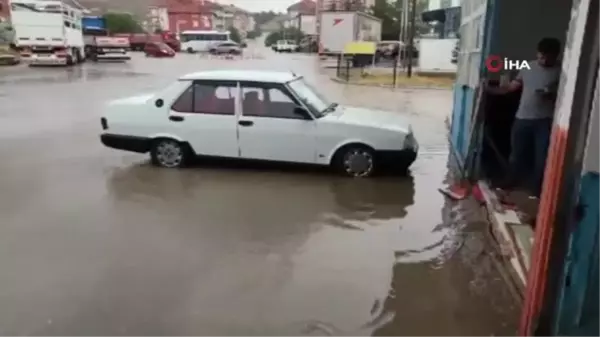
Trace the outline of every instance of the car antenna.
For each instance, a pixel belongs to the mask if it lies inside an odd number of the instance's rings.
[[[290,70],[290,71],[294,77],[295,77],[299,76],[292,70]]]

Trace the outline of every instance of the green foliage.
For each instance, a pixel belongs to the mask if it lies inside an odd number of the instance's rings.
[[[108,31],[114,34],[125,33],[142,33],[143,30],[138,22],[130,13],[109,12],[104,15]]]
[[[400,25],[402,13],[402,1],[396,1],[392,2],[385,0],[376,0],[375,5],[371,8],[374,16],[380,18],[382,21],[382,40],[397,40],[400,32]],[[427,10],[428,3],[427,0],[416,0],[416,12],[415,19],[416,37],[417,37],[430,31],[430,26],[421,20],[421,13]],[[409,1],[409,14],[408,16],[410,20],[412,6],[412,0],[402,0],[405,1]]]
[[[253,16],[255,20],[257,26],[262,25],[272,20],[278,16],[278,13],[272,11],[268,11],[266,12],[262,12],[254,13]]]
[[[14,36],[15,32],[11,25],[5,22],[0,22],[0,44],[9,44],[13,42],[14,40]]]
[[[279,40],[290,40],[298,42],[305,36],[299,29],[295,28],[286,28],[281,30],[273,32],[268,35],[265,40],[265,46],[269,47],[275,44]]]
[[[231,40],[237,43],[241,43],[241,36],[240,32],[233,26],[229,28],[230,36],[230,40]]]
[[[262,34],[262,30],[261,32],[260,26],[256,26],[256,29],[247,33],[247,39],[255,39],[261,36]]]
[[[397,40],[399,35],[400,29],[400,22],[399,18],[401,17],[401,6],[391,3],[386,0],[376,0],[374,5],[372,8],[372,12],[374,16],[380,18],[382,21],[382,40]]]

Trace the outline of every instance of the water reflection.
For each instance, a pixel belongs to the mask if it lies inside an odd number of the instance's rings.
[[[151,75],[150,74],[136,71],[125,64],[104,64],[109,68],[94,68],[82,66],[72,67],[67,68],[61,67],[32,67],[32,69],[23,68],[21,72],[12,71],[1,74],[0,79],[0,84],[19,85],[37,85],[62,84],[85,81],[96,81],[110,79],[133,78]]]

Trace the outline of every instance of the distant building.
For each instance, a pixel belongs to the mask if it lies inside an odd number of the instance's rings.
[[[215,17],[214,11],[217,5],[210,1],[196,0],[156,0],[155,4],[148,9],[147,19],[147,24],[150,30],[166,30],[179,34],[180,32],[188,30],[212,30]]]
[[[318,2],[320,7],[320,11],[356,11],[369,12],[371,8],[375,5],[375,0],[319,0]]]
[[[303,0],[296,3],[295,3],[287,8],[287,13],[290,17],[294,18],[301,14],[309,15],[310,14],[315,15],[316,13],[317,4],[315,1],[311,0]]]
[[[430,23],[434,25],[434,34],[436,38],[457,38],[459,34],[461,15],[461,9],[460,5],[455,7],[446,7],[428,11],[421,14],[422,20],[424,22]]]
[[[242,37],[243,39],[250,32],[255,30],[256,26],[256,23],[251,13],[243,9],[233,5],[227,5],[223,6],[220,6],[214,10],[215,18],[213,28],[217,30],[225,30],[233,27],[237,29]]]

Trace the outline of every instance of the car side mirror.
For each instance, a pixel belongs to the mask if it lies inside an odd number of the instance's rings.
[[[294,114],[301,117],[305,119],[311,119],[311,115],[310,114],[306,109],[302,107],[296,106],[294,109]]]
[[[155,106],[159,108],[160,108],[164,105],[164,101],[161,99],[157,99],[155,102]]]

